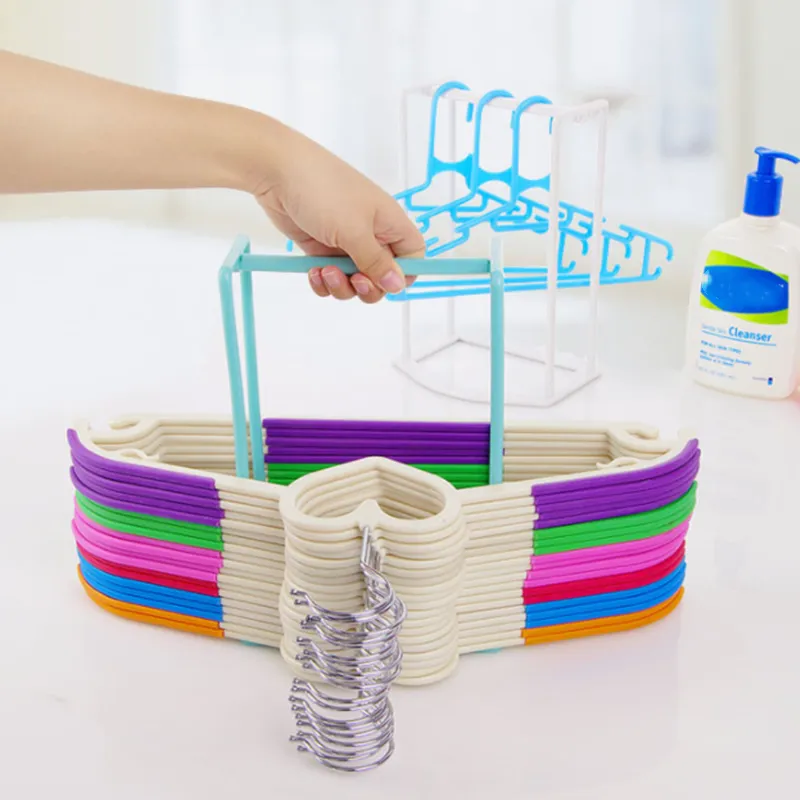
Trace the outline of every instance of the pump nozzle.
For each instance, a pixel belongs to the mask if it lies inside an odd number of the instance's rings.
[[[744,203],[744,213],[754,216],[767,217],[777,216],[780,212],[783,177],[775,169],[775,163],[777,159],[783,159],[795,164],[800,162],[800,158],[788,153],[763,147],[756,147],[755,152],[758,156],[757,170],[748,174],[747,178]]]

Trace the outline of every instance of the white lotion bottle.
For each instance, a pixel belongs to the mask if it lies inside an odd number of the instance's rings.
[[[755,397],[782,399],[792,395],[800,381],[800,228],[780,218],[783,177],[775,171],[776,158],[798,163],[800,159],[790,154],[759,147],[757,169],[747,176],[743,212],[740,216],[716,227],[704,238],[692,284],[686,342],[688,371],[697,383],[725,392]]]

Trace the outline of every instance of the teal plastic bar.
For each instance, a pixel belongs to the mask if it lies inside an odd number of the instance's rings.
[[[238,236],[218,273],[219,286],[231,398],[234,436],[236,476],[266,480],[255,328],[252,272],[265,272],[304,274],[314,267],[336,265],[347,275],[358,271],[350,258],[282,255],[254,255],[250,253],[250,243],[248,237]],[[491,422],[490,472],[492,482],[502,482],[504,391],[503,308],[504,286],[502,264],[493,255],[493,260],[485,259],[433,258],[397,259],[406,274],[438,276],[490,274],[492,321]],[[245,393],[234,298],[233,275],[240,273],[240,284],[245,368],[247,388]]]
[[[252,273],[244,271],[241,275],[241,294],[246,377],[247,381],[248,413],[250,428],[250,448],[252,455],[252,477],[257,480],[266,480],[265,457],[260,403],[255,330]]]
[[[249,239],[240,235],[234,242],[219,272],[218,278],[222,309],[222,314],[231,396],[234,437],[236,476],[248,478],[249,474],[246,410],[243,387],[240,355],[239,351],[233,291],[233,274],[242,256],[249,248]]]
[[[306,273],[312,269],[328,266],[337,266],[346,276],[359,272],[350,258],[338,256],[332,257],[248,254],[242,255],[237,268],[241,272],[250,272]],[[431,275],[435,276],[485,274],[490,273],[490,263],[489,259],[469,258],[400,258],[395,260],[406,274],[416,276]]]
[[[493,485],[503,482],[504,420],[505,351],[504,342],[504,277],[502,261],[502,248],[500,239],[495,239],[492,244],[490,303],[490,439],[489,482]]]

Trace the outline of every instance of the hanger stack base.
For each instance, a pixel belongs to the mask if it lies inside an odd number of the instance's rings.
[[[363,606],[363,581],[359,561],[362,527],[370,525],[383,558],[382,570],[409,611],[400,635],[404,666],[398,684],[427,684],[442,680],[456,670],[462,654],[623,631],[656,622],[674,610],[682,598],[686,566],[685,543],[694,506],[701,450],[689,435],[667,442],[648,426],[513,423],[504,428],[503,484],[488,485],[489,426],[484,423],[265,419],[263,426],[267,482],[236,477],[232,420],[153,417],[122,418],[101,433],[82,423],[68,432],[75,501],[72,529],[77,549],[79,579],[95,604],[121,617],[199,634],[278,648],[294,670],[303,611],[292,603],[290,589],[306,590],[322,607],[351,612]]]

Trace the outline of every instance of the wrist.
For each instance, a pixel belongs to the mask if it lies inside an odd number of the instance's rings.
[[[280,181],[282,164],[285,160],[280,156],[286,151],[293,132],[280,122],[264,114],[247,109],[233,106],[223,106],[216,142],[212,146],[224,188],[229,188],[256,196],[267,192]]]

